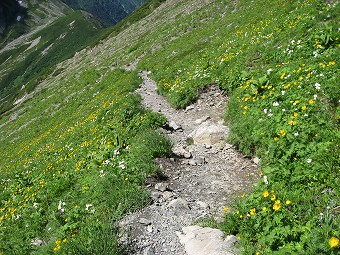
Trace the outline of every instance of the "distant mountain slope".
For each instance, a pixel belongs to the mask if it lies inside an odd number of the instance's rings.
[[[27,13],[25,8],[21,6],[20,5],[17,1],[9,0],[2,0],[0,3],[0,35],[2,35],[5,31],[7,27],[13,23],[14,23],[21,20],[23,16],[25,16]]]
[[[82,11],[75,11],[60,0],[46,1],[32,1],[20,1],[27,9],[27,17],[22,24],[14,23],[0,39],[0,114],[1,114],[12,108],[16,101],[29,93],[34,89],[41,79],[52,73],[55,65],[61,61],[71,57],[78,51],[89,45],[100,36],[102,26],[100,22],[91,15]],[[18,32],[18,26],[20,26],[20,32]]]
[[[92,14],[101,20],[104,24],[109,25],[113,25],[117,23],[124,18],[130,13],[137,7],[143,4],[147,0],[101,0],[97,1],[91,0],[62,0],[67,4],[76,9],[81,9],[86,11]]]

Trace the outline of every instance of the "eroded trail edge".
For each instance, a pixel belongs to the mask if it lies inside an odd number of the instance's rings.
[[[143,82],[137,91],[142,97],[143,106],[156,112],[160,112],[168,119],[169,129],[161,131],[168,135],[174,144],[173,150],[178,157],[165,159],[157,159],[166,178],[165,180],[149,180],[148,185],[152,194],[153,204],[136,213],[129,214],[120,223],[121,227],[129,232],[133,244],[131,254],[156,255],[215,254],[234,254],[232,245],[236,242],[235,237],[227,237],[228,241],[220,244],[207,236],[217,236],[221,241],[220,231],[209,229],[201,229],[197,227],[187,227],[193,225],[201,218],[213,218],[218,221],[223,220],[225,205],[233,196],[237,196],[246,191],[256,181],[258,174],[256,162],[247,159],[225,140],[228,134],[228,128],[223,125],[222,117],[224,112],[227,99],[216,85],[209,85],[206,90],[202,92],[198,100],[193,104],[182,110],[174,110],[165,98],[156,93],[157,83],[149,78],[147,71],[140,72]],[[203,231],[205,236],[200,236]]]

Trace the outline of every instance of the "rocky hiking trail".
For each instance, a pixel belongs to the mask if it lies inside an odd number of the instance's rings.
[[[258,159],[247,159],[235,149],[232,145],[227,143],[228,128],[224,126],[222,118],[227,100],[216,84],[209,85],[201,94],[196,102],[185,109],[179,110],[173,109],[165,98],[157,94],[157,84],[148,77],[148,72],[142,71],[140,75],[143,81],[140,87],[136,92],[142,96],[142,105],[152,111],[161,112],[168,120],[170,126],[163,130],[174,143],[173,151],[177,156],[173,158],[155,159],[161,168],[164,179],[149,179],[147,185],[151,192],[153,201],[151,205],[137,212],[127,215],[119,224],[124,233],[120,241],[132,243],[129,254],[144,255],[212,255],[237,254],[237,250],[234,246],[238,239],[234,236],[224,236],[220,230],[200,227],[194,224],[200,219],[214,218],[218,223],[223,220],[226,203],[234,197],[246,192],[258,178]]]

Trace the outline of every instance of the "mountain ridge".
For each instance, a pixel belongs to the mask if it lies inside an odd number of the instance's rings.
[[[92,14],[101,20],[104,24],[109,25],[114,25],[127,16],[134,10],[138,7],[142,5],[147,0],[116,0],[112,1],[106,0],[99,1],[79,0],[62,0],[66,3],[72,7],[72,8],[84,10]]]

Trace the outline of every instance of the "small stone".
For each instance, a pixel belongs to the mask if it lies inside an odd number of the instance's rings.
[[[163,194],[163,198],[166,200],[167,200],[173,197],[175,195],[173,193],[169,191],[165,191]]]
[[[209,119],[210,119],[210,116],[203,116],[205,117],[195,120],[195,124],[200,124],[204,122]]]
[[[194,109],[194,106],[192,105],[190,105],[186,107],[185,111],[188,111]]]
[[[168,189],[168,183],[157,183],[155,186],[155,188],[156,190],[164,192],[165,191]]]
[[[151,195],[153,201],[157,201],[161,198],[162,194],[159,192],[152,192]]]
[[[169,124],[169,127],[174,130],[176,131],[182,129],[181,125],[180,125],[173,121],[172,120]]]
[[[200,157],[196,159],[197,166],[198,165],[202,165],[206,163],[205,157]]]
[[[207,149],[211,149],[212,147],[212,145],[210,144],[205,144],[205,148]]]
[[[258,165],[260,161],[261,160],[257,157],[255,157],[251,160],[257,165]]]
[[[31,245],[36,246],[41,246],[45,245],[45,242],[44,241],[39,239],[36,239],[31,241]]]
[[[184,151],[183,154],[184,158],[188,159],[192,157],[192,156],[191,152],[188,151]]]
[[[232,145],[230,144],[226,144],[224,148],[224,150],[228,150],[232,148]]]
[[[200,208],[204,209],[208,209],[211,207],[206,203],[201,201],[197,201],[196,203]]]
[[[155,249],[152,247],[147,247],[144,251],[144,255],[155,255]]]
[[[151,224],[147,226],[147,231],[150,233],[154,232],[153,231],[153,226]]]
[[[189,159],[188,164],[192,166],[196,166],[197,164],[196,160],[192,160],[194,159],[190,160]]]
[[[145,218],[140,218],[139,221],[140,224],[146,226],[150,225],[151,223],[151,221]]]
[[[189,207],[187,201],[181,198],[177,198],[179,199],[172,200],[168,205],[168,207],[179,209],[189,209]]]

